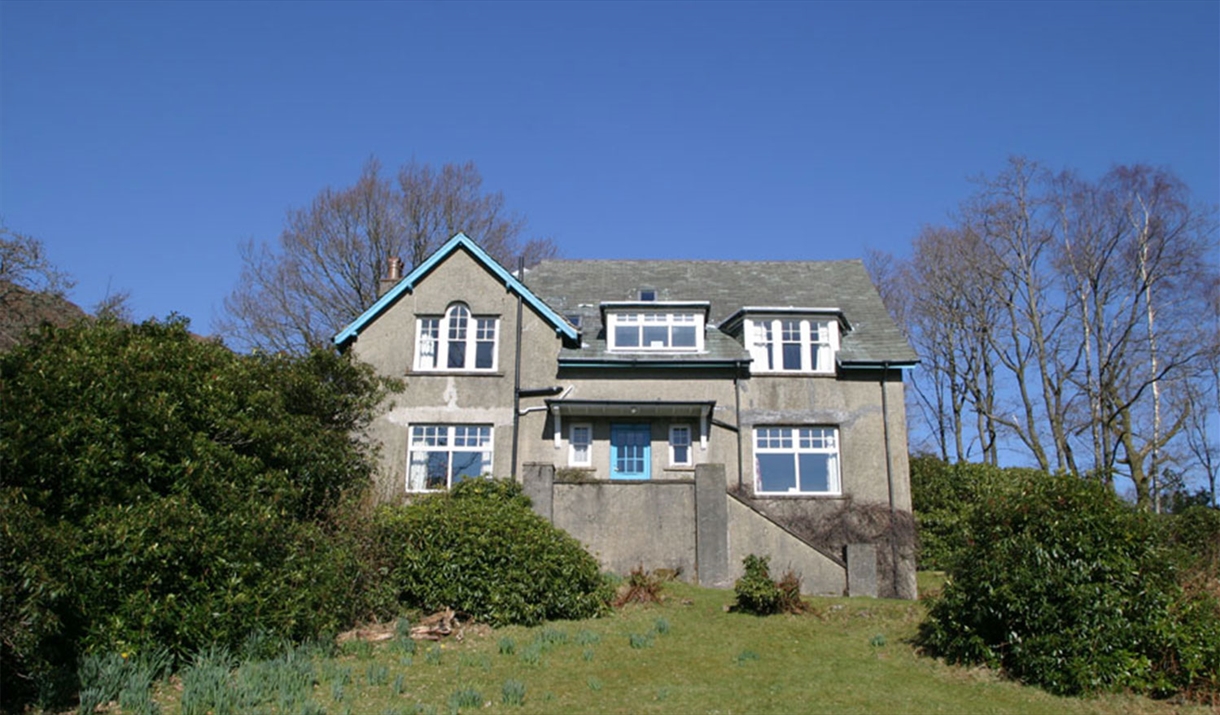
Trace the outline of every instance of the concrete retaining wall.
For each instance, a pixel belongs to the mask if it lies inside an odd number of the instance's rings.
[[[727,589],[743,574],[742,559],[751,553],[770,557],[773,576],[777,578],[790,569],[800,575],[803,593],[838,596],[849,592],[848,562],[820,552],[767,517],[725,492],[722,465],[699,465],[695,480],[619,482],[614,481],[556,482],[552,465],[528,464],[523,473],[523,488],[533,501],[536,511],[583,543],[607,570],[625,575],[638,565],[647,570],[671,569],[685,581]],[[850,582],[852,595],[876,595],[876,562],[874,549],[847,550],[849,556],[859,555]]]

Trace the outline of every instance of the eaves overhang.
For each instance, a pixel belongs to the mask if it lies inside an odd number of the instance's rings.
[[[733,333],[740,325],[747,315],[805,315],[834,316],[838,321],[843,332],[850,332],[852,327],[843,310],[839,308],[829,307],[768,306],[746,306],[736,311],[719,323],[718,327],[722,332]]]
[[[636,417],[640,418],[657,417],[705,417],[713,413],[716,401],[613,400],[596,400],[556,399],[545,401],[551,412],[567,417]]]
[[[561,368],[624,369],[650,369],[654,368],[671,369],[734,369],[746,367],[751,360],[673,360],[650,358],[625,358],[615,359],[593,358],[568,358],[560,357],[557,364]]]
[[[333,343],[341,348],[357,337],[362,330],[405,293],[412,293],[418,284],[442,262],[457,250],[464,250],[502,283],[509,292],[517,294],[552,326],[558,334],[571,341],[579,339],[577,329],[525,286],[520,280],[506,269],[463,233],[458,233],[396,284],[355,320],[334,336]]]
[[[839,367],[844,370],[863,369],[873,370],[880,369],[900,369],[902,370],[913,369],[919,365],[919,360],[908,361],[876,360],[855,360],[851,361],[839,361]]]

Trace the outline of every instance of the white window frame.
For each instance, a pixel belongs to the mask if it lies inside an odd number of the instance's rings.
[[[687,424],[675,424],[669,426],[669,438],[668,445],[670,467],[689,467],[694,465],[693,442],[693,431],[691,426]],[[679,461],[676,457],[678,446],[686,449],[686,457],[685,461]],[[685,442],[681,441],[678,436],[685,432]]]
[[[450,305],[443,316],[418,316],[416,320],[416,347],[415,370],[423,372],[495,372],[498,368],[498,341],[500,334],[500,321],[498,317],[475,315],[465,303],[458,302]],[[478,366],[479,347],[490,343],[490,365]],[[462,359],[460,366],[449,366],[450,356],[458,354],[452,348],[460,342]]]
[[[749,351],[752,358],[751,371],[757,373],[790,373],[835,374],[835,357],[839,349],[839,326],[837,320],[792,316],[764,316],[746,320],[745,330]],[[785,345],[795,345],[799,351],[797,355],[785,351]]]
[[[406,483],[406,492],[433,492],[451,489],[454,483],[454,455],[478,453],[484,468],[479,477],[490,475],[494,462],[494,429],[492,425],[468,424],[417,424],[409,426]],[[429,485],[427,468],[433,464],[425,455],[446,454],[445,467],[445,483],[443,487]],[[413,474],[417,465],[424,471]]]
[[[797,426],[755,426],[753,441],[754,449],[755,493],[760,495],[775,494],[792,495],[841,495],[841,466],[839,432],[838,427],[801,425]],[[782,491],[763,489],[763,470],[760,455],[791,455],[794,486]],[[826,489],[803,488],[801,469],[801,455],[825,455],[827,459],[827,482]]]
[[[591,467],[593,463],[593,432],[591,423],[576,423],[569,426],[569,466],[576,467]],[[584,446],[584,457],[583,461],[579,458],[577,447]],[[583,431],[585,440],[579,442],[577,434]]]
[[[607,313],[606,339],[608,349],[613,352],[702,352],[704,348],[705,317],[701,311],[675,310],[649,310],[642,309]],[[673,346],[674,329],[680,327],[693,327],[695,334],[695,344],[691,346]],[[635,328],[638,345],[618,345],[618,328],[628,329]],[[643,345],[645,329],[665,329],[666,337],[664,341],[652,341],[647,345]]]

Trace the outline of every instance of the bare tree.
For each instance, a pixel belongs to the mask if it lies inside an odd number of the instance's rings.
[[[0,349],[6,349],[17,343],[26,332],[43,322],[61,324],[85,316],[80,309],[66,300],[65,294],[75,284],[70,276],[52,264],[41,241],[32,236],[12,231],[0,222]]]
[[[526,220],[505,210],[503,194],[483,191],[482,178],[473,163],[444,165],[439,169],[412,161],[402,166],[394,180],[384,177],[377,159],[369,159],[355,185],[340,189],[325,188],[307,207],[290,211],[277,245],[249,242],[240,249],[244,267],[237,287],[225,302],[227,316],[218,327],[245,347],[288,352],[327,345],[332,336],[376,300],[379,283],[391,256],[402,257],[410,270],[456,233],[464,232],[501,262],[514,268],[519,254],[534,262],[558,253],[550,239],[520,240]]]
[[[1111,485],[1117,474],[1131,479],[1139,504],[1159,509],[1158,480],[1193,463],[1214,480],[1214,437],[1206,435],[1206,421],[1217,414],[1208,363],[1220,348],[1198,320],[1220,310],[1207,304],[1208,287],[1220,282],[1215,257],[1217,224],[1215,209],[1204,209],[1192,202],[1188,189],[1168,172],[1141,166],[1117,167],[1093,183],[1067,173],[1053,175],[1018,157],[996,176],[982,180],[950,226],[924,229],[914,241],[912,257],[884,274],[908,292],[902,317],[923,361],[913,379],[944,457],[968,453],[965,422],[969,418],[985,461],[996,461],[996,440],[1019,446],[1040,468],[1089,473]]]

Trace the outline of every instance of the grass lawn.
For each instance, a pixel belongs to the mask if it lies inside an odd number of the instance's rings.
[[[555,622],[534,628],[474,629],[460,643],[451,638],[438,647],[420,641],[412,654],[401,642],[347,643],[342,656],[316,664],[311,709],[290,711],[380,715],[464,711],[511,713],[891,713],[1136,713],[1209,712],[1205,709],[1125,696],[1078,699],[1060,698],[1006,681],[985,670],[956,668],[916,655],[909,642],[926,610],[921,603],[865,599],[831,598],[813,599],[810,614],[762,618],[726,612],[734,593],[670,583],[663,603],[628,607],[603,618],[577,622]],[[157,698],[167,713],[180,712],[180,686],[163,687]],[[289,712],[272,701],[258,710],[270,713]],[[935,587],[935,576],[924,576],[920,586]]]

